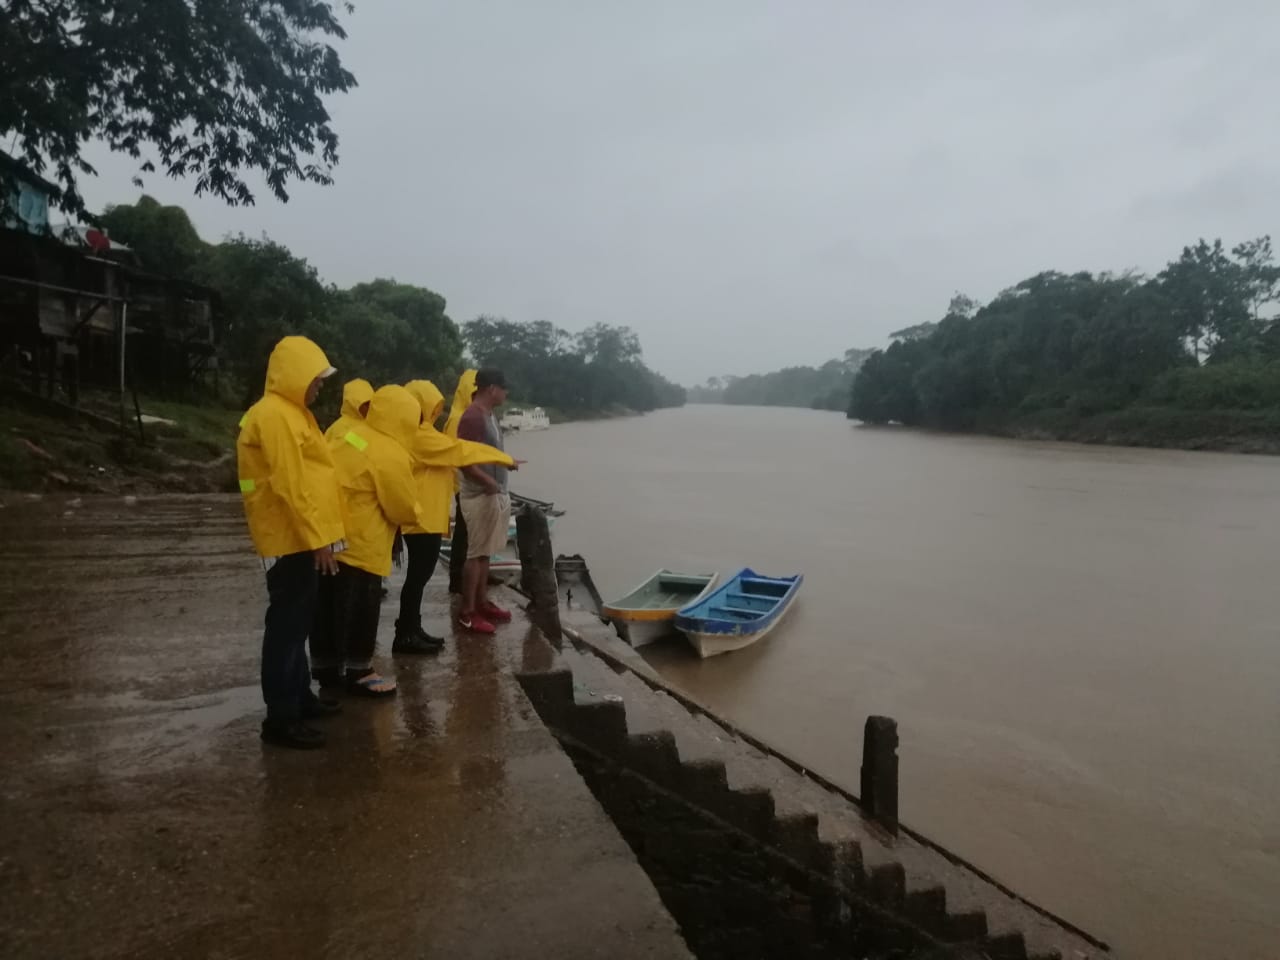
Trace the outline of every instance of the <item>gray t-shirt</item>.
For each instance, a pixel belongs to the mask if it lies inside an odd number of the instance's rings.
[[[464,413],[460,419],[457,433],[459,439],[485,443],[500,450],[504,449],[501,429],[495,414],[489,412],[473,403]],[[508,469],[500,465],[480,465],[479,468],[493,478],[499,485],[501,492],[505,494],[508,490]],[[467,497],[481,495],[487,492],[483,486],[469,477],[465,471],[459,471],[461,496]]]

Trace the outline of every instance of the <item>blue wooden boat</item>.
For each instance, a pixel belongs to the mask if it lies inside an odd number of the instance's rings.
[[[674,626],[688,637],[700,657],[705,658],[743,648],[766,636],[779,622],[793,603],[803,579],[802,575],[778,578],[765,577],[746,567],[715,591],[678,611]]]

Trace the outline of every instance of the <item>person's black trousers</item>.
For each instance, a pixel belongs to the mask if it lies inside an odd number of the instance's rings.
[[[449,581],[449,592],[455,594],[461,594],[463,589],[463,570],[466,560],[468,544],[467,531],[460,507],[460,498],[455,494],[455,514],[451,545]]]
[[[397,624],[398,631],[421,627],[421,602],[426,585],[435,571],[442,541],[442,534],[403,534],[408,561],[406,574],[400,597],[400,606]]]
[[[311,551],[280,557],[267,572],[268,602],[262,648],[261,685],[269,720],[288,722],[299,720],[305,699],[311,695],[306,643],[314,621],[319,577]]]
[[[339,562],[337,575],[321,577],[310,638],[312,666],[318,677],[336,669],[358,674],[367,673],[372,664],[380,615],[382,579],[379,575]]]

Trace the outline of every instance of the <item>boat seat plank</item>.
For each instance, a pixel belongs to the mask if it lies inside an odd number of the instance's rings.
[[[719,614],[728,614],[741,617],[748,617],[752,619],[759,619],[766,611],[755,610],[726,606],[718,606],[710,609],[710,613],[714,615]]]
[[[659,579],[659,585],[663,587],[669,586],[695,588],[700,592],[707,584],[707,579],[703,577],[671,575],[662,575]]]
[[[741,578],[738,582],[744,592],[753,595],[777,598],[785,595],[794,584],[786,581],[769,580],[752,578]]]

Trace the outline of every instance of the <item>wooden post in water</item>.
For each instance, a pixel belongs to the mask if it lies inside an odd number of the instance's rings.
[[[883,716],[869,716],[865,723],[863,753],[861,771],[861,803],[867,814],[896,836],[898,832],[898,760],[897,749],[899,741],[896,720]]]
[[[525,505],[516,516],[517,545],[521,568],[521,585],[524,593],[531,598],[533,611],[539,615],[536,622],[555,639],[560,637],[559,604],[554,558],[548,520],[545,513],[535,507]]]

